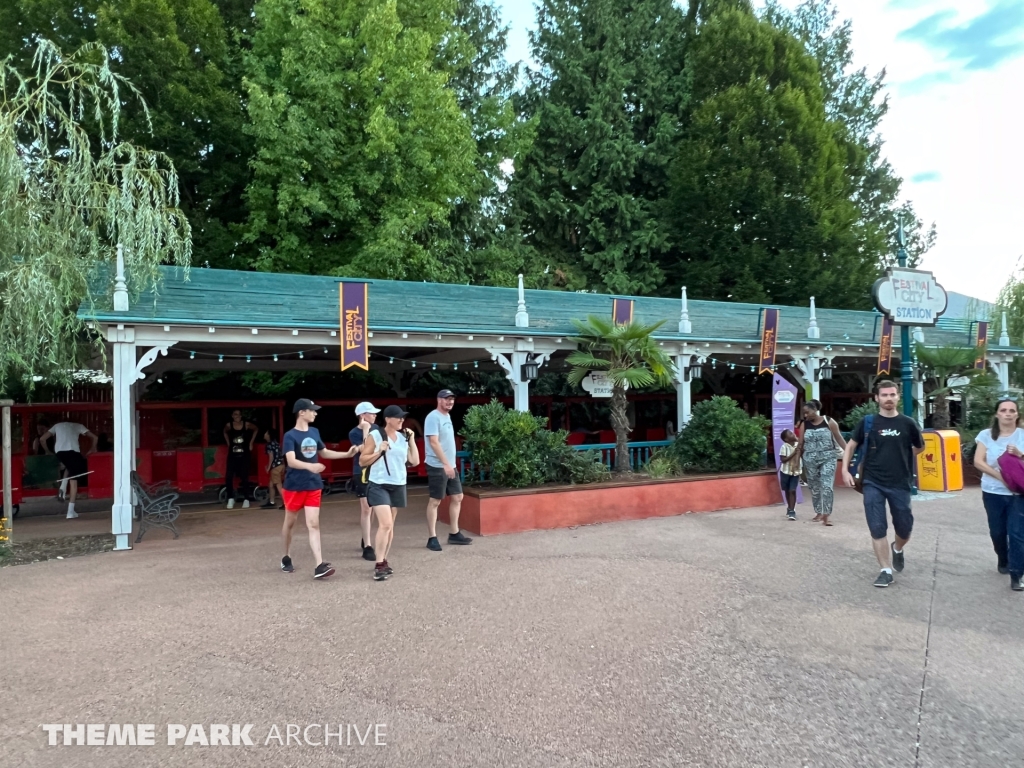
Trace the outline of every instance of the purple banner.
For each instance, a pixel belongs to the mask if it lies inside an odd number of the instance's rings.
[[[892,362],[892,346],[893,326],[889,316],[883,316],[882,335],[880,341],[877,370],[876,375],[890,374]]]
[[[978,324],[977,340],[978,354],[974,368],[984,370],[986,366],[988,330],[988,322],[983,321]]]
[[[613,322],[617,325],[621,325],[631,323],[633,319],[633,300],[629,299],[613,299]]]
[[[759,373],[773,372],[775,363],[777,342],[777,333],[779,322],[779,309],[763,309],[763,325],[759,367]]]
[[[368,370],[369,354],[367,330],[368,310],[368,284],[364,282],[340,282],[339,286],[340,318],[341,371],[353,366]]]
[[[777,473],[782,465],[780,456],[782,443],[781,434],[786,429],[794,430],[798,392],[797,388],[777,373],[773,377],[772,400],[772,428],[774,451]],[[797,503],[803,503],[802,490],[798,484],[797,491]]]

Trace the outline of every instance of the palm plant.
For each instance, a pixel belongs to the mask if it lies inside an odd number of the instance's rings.
[[[604,371],[612,383],[611,422],[616,435],[616,471],[629,470],[628,439],[628,423],[626,389],[655,385],[669,385],[672,381],[673,364],[670,358],[653,338],[653,334],[665,321],[649,324],[633,322],[617,325],[609,318],[590,314],[586,321],[572,320],[580,334],[572,339],[580,347],[568,356],[567,361],[572,367],[567,381],[578,386],[589,372]]]
[[[925,373],[927,394],[934,400],[934,408],[932,426],[936,429],[947,429],[950,424],[949,406],[947,397],[951,395],[963,395],[982,379],[986,379],[986,370],[974,368],[975,362],[980,352],[979,348],[954,346],[934,347],[927,347],[919,343],[915,347],[915,354],[918,364]],[[957,382],[950,384],[951,378]]]

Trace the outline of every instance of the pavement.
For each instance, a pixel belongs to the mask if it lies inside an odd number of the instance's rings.
[[[781,506],[482,538],[436,554],[425,549],[422,488],[400,515],[388,582],[373,582],[372,566],[359,558],[356,502],[329,498],[321,519],[326,556],[338,573],[326,582],[312,580],[313,565],[301,524],[292,551],[297,571],[279,572],[281,512],[249,509],[182,515],[180,538],[156,530],[134,549],[0,569],[0,762],[3,766],[700,767],[968,768],[1024,766],[1024,594],[1009,591],[1008,577],[998,575],[977,488],[955,495],[928,494],[914,502],[917,519],[904,570],[888,590],[871,585],[877,573],[858,495],[838,491],[833,528],[810,523],[811,512],[802,504],[797,522],[786,522]],[[48,746],[43,724],[154,724],[156,746]],[[169,725],[251,725],[252,746],[202,747],[199,729],[166,746]],[[92,512],[67,523],[110,524]],[[307,743],[323,741],[323,723],[335,734],[329,746]]]

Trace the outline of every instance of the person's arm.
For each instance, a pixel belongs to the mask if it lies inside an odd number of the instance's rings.
[[[913,427],[913,444],[915,457],[922,453],[925,447],[922,434],[916,422],[912,421]]]
[[[977,442],[974,458],[974,465],[977,470],[995,479],[1001,483],[1005,484],[998,467],[993,467],[987,463],[987,449],[984,443]]]
[[[299,470],[305,470],[317,474],[324,472],[326,468],[322,463],[310,463],[298,460],[295,455],[295,451],[288,451],[285,456],[288,467]]]
[[[83,434],[87,437],[90,438],[92,443],[90,448],[87,451],[85,455],[89,455],[96,452],[98,444],[98,436],[94,434],[90,431],[86,430]]]
[[[846,442],[841,433],[836,422],[832,419],[828,419],[829,427],[836,442],[841,449],[845,450]]]
[[[420,465],[420,459],[414,433],[410,430],[406,430],[406,437],[408,441],[408,450],[407,465],[414,467]],[[434,441],[436,442],[437,438],[436,436],[432,436]],[[450,465],[445,465],[447,470]],[[444,454],[438,454],[442,456]]]
[[[432,449],[446,470],[452,468],[452,465],[442,450],[439,439],[439,435],[429,435],[427,438]]]
[[[251,436],[249,446],[251,452],[254,448],[254,444],[258,433],[258,429],[256,425],[246,421],[246,429],[251,431]]]
[[[368,467],[380,458],[380,456],[388,450],[390,446],[388,440],[383,440],[380,445],[379,450],[374,437],[368,437],[363,444],[359,459],[359,463],[361,467]]]
[[[326,447],[319,450],[318,454],[321,458],[332,459],[339,459],[352,458],[355,454],[351,451],[336,451],[328,449]]]
[[[223,435],[225,440],[225,444],[230,448],[231,444],[229,430],[230,424],[226,424],[223,430]]]
[[[850,487],[855,487],[854,479],[849,471],[850,463],[858,445],[857,441],[851,438],[851,440],[847,441],[844,450],[842,461],[842,473],[845,484]]]
[[[361,445],[352,445],[350,448],[343,452],[341,457],[346,459],[355,457],[361,450]]]

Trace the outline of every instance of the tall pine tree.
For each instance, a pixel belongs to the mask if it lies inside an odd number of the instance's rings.
[[[684,13],[670,0],[541,0],[536,31],[531,36],[534,57],[540,66],[531,73],[523,100],[522,116],[533,124],[534,138],[531,149],[517,162],[511,185],[515,218],[526,240],[552,274],[560,274],[565,285],[619,293],[648,293],[656,290],[664,278],[661,263],[667,247],[667,232],[656,205],[665,192],[667,171],[685,87],[682,75]]]

